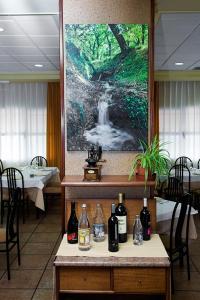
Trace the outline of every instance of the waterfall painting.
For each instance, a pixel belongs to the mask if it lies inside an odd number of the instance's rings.
[[[65,24],[65,70],[66,74],[65,103],[67,142],[67,151],[78,151],[87,150],[92,145],[101,145],[103,150],[114,151],[140,151],[141,147],[140,140],[147,142],[148,134],[148,24]]]

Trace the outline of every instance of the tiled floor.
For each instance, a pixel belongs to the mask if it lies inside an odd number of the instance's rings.
[[[52,265],[55,254],[59,246],[61,239],[60,229],[61,227],[60,205],[59,200],[57,200],[49,203],[49,209],[46,215],[41,215],[39,219],[36,219],[34,207],[31,211],[29,217],[26,221],[26,224],[20,224],[21,259],[21,263],[20,268],[17,263],[16,249],[11,250],[11,281],[7,280],[5,255],[0,253],[0,299],[7,300],[52,300],[52,290],[53,282]],[[191,281],[187,280],[186,268],[179,268],[179,265],[175,269],[175,293],[172,297],[172,300],[200,300],[200,216],[196,215],[195,220],[199,236],[196,241],[192,241],[190,246],[191,258]],[[77,296],[66,298],[69,299],[85,299],[90,300],[94,299],[93,296],[82,297],[75,295]],[[119,296],[114,296],[115,300],[126,298]],[[95,300],[102,299],[102,296],[95,296]],[[150,299],[156,300],[158,297],[151,297]],[[125,297],[128,299],[134,299],[130,297]],[[141,299],[148,299],[146,298],[138,298]],[[105,300],[108,298],[104,297]]]
[[[21,265],[18,266],[15,247],[11,252],[11,279],[9,282],[7,279],[5,254],[0,253],[0,299],[9,300],[52,300],[52,288],[53,282],[52,265],[54,257],[61,240],[61,228],[60,205],[59,200],[49,202],[49,208],[46,215],[42,214],[37,220],[34,207],[33,206],[27,219],[25,224],[20,224],[20,237],[21,259]]]

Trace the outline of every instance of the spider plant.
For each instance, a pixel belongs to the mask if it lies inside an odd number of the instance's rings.
[[[144,142],[145,141],[140,141],[140,143],[143,149],[143,152],[136,155],[136,156],[132,162],[132,164],[129,176],[129,180],[135,175],[138,168],[139,167],[145,168],[144,169],[145,173],[144,178],[145,176],[145,188],[148,178],[149,174],[155,174],[156,176],[156,185],[157,183],[160,175],[165,175],[168,173],[170,162],[170,158],[169,153],[164,147],[167,143],[159,141],[157,136],[155,136],[152,141],[149,145]]]

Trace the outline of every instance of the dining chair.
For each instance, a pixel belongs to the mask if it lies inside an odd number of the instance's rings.
[[[7,217],[5,227],[1,227],[0,230],[0,246],[1,244],[0,252],[6,253],[7,271],[7,275],[9,281],[10,279],[10,261],[9,254],[13,247],[17,246],[18,265],[20,265],[20,256],[19,235],[19,211],[21,200],[21,189],[18,187],[12,191],[12,195],[10,201],[9,201]]]
[[[0,175],[3,170],[4,169],[2,160],[0,158]]]
[[[178,198],[177,202],[175,203],[174,208],[172,214],[170,230],[169,244],[169,248],[167,249],[169,256],[171,264],[171,274],[172,292],[174,292],[173,268],[174,263],[179,260],[180,267],[183,267],[184,257],[185,255],[187,259],[187,270],[188,280],[190,280],[190,272],[189,249],[188,241],[189,233],[189,228],[191,209],[192,201],[192,197],[189,193]],[[178,206],[181,206],[179,211]],[[178,217],[177,215],[178,212]]]
[[[164,190],[163,194],[160,196],[163,198],[171,201],[175,201],[176,202],[178,198],[184,194],[183,185],[178,178],[169,176],[168,179],[167,183],[167,187]]]
[[[42,167],[47,167],[48,165],[47,159],[45,157],[41,156],[37,156],[32,159],[30,164],[32,165],[36,164],[36,165],[41,167],[44,166]]]
[[[193,163],[191,159],[190,158],[185,156],[180,156],[182,157],[178,157],[175,162],[175,165],[179,164],[189,167],[187,168],[193,167]]]
[[[200,158],[197,163],[197,168],[200,169]]]
[[[4,169],[1,175],[1,182],[5,176],[6,178],[8,190],[8,193],[2,192],[1,207],[1,224],[3,224],[4,212],[4,208],[9,206],[9,203],[11,200],[14,189],[17,189],[15,188],[20,187],[21,189],[21,203],[22,211],[23,223],[25,223],[25,204],[26,202],[27,210],[29,210],[28,204],[28,200],[25,196],[24,185],[24,178],[22,172],[16,168],[12,167]],[[3,187],[1,187],[1,190],[3,190]]]
[[[171,177],[175,177],[179,182],[179,183],[183,185],[183,188],[184,192],[191,193],[191,174],[189,169],[186,165],[182,164],[176,164],[170,168],[168,176],[168,180]]]

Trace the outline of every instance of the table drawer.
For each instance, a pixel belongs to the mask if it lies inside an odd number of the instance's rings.
[[[143,293],[147,292],[154,293],[165,293],[166,289],[166,270],[163,268],[114,268],[113,272],[114,282],[114,291],[117,292],[125,292],[129,293],[130,292]]]
[[[60,268],[60,290],[87,290],[106,291],[110,291],[111,289],[110,276],[110,269],[108,268],[87,268],[83,267],[75,268],[62,267],[64,268]]]

